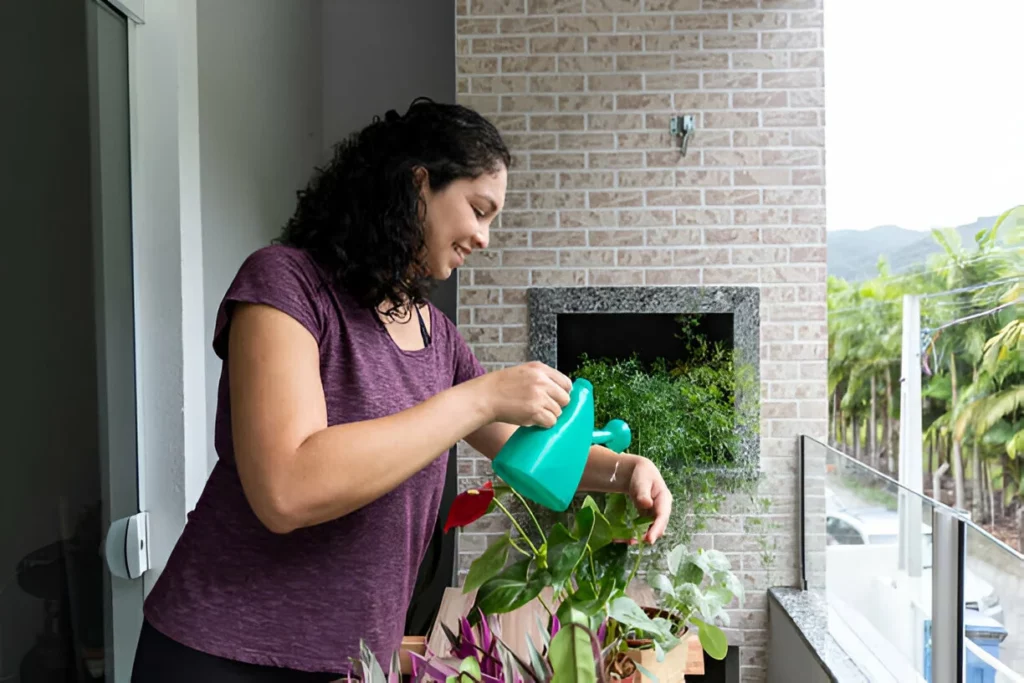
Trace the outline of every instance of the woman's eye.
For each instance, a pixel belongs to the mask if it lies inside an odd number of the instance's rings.
[[[482,218],[486,215],[485,212],[474,206],[473,209],[478,218]]]

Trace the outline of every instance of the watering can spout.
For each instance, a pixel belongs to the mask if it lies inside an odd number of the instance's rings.
[[[573,383],[569,404],[563,410],[555,425],[549,428],[523,427],[518,428],[495,458],[493,468],[496,474],[517,492],[534,502],[559,512],[566,510],[579,487],[592,444],[601,444],[616,452],[623,452],[631,442],[630,428],[621,420],[612,420],[601,430],[594,429],[593,385],[582,377]]]

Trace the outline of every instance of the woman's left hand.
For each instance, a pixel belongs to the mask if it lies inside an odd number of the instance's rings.
[[[671,514],[672,504],[672,497],[658,468],[648,458],[639,458],[633,469],[628,488],[628,494],[636,507],[643,514],[654,516],[654,520],[651,524],[644,538],[645,543],[654,543],[664,534]]]

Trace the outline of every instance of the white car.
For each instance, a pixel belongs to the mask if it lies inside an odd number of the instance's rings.
[[[897,512],[883,508],[871,508],[849,509],[827,504],[826,521],[827,542],[831,545],[894,545],[898,542],[899,517]],[[1002,613],[1002,607],[992,585],[966,568],[964,578],[965,609],[975,610],[987,617],[995,618]],[[924,545],[922,556],[924,571],[931,572],[932,538],[931,527],[925,523],[922,534]]]

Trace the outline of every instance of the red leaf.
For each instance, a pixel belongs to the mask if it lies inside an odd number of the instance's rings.
[[[452,528],[467,526],[485,515],[494,496],[493,484],[489,480],[482,487],[475,489],[470,489],[457,495],[450,509],[444,529],[445,534]]]

